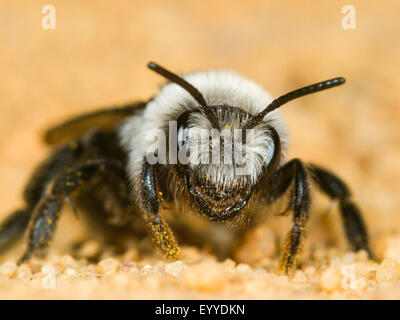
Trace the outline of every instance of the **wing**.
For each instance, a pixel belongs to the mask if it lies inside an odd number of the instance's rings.
[[[58,125],[47,130],[44,135],[44,141],[50,145],[58,144],[80,136],[90,129],[93,128],[110,131],[114,129],[118,122],[129,116],[133,115],[144,108],[147,102],[136,102],[130,104],[109,108],[87,113],[68,120]]]

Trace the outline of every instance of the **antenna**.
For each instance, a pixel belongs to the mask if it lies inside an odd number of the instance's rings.
[[[331,88],[341,85],[345,83],[345,79],[342,77],[338,77],[328,80],[324,81],[311,85],[292,91],[274,100],[262,111],[248,120],[244,127],[247,129],[252,128],[261,122],[268,113],[280,107],[290,101],[300,97],[320,91]]]
[[[188,92],[203,108],[204,113],[211,123],[213,127],[219,129],[219,125],[218,120],[213,110],[207,104],[202,94],[191,84],[181,77],[173,73],[159,65],[153,62],[149,62],[147,66],[152,70],[178,85]]]

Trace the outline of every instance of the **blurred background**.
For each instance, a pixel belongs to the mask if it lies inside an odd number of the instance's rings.
[[[398,233],[400,205],[400,80],[399,76],[400,36],[400,3],[396,1],[369,1],[363,0],[335,1],[176,1],[76,1],[1,0],[0,5],[0,161],[0,219],[22,203],[21,192],[33,168],[47,156],[48,150],[41,141],[41,134],[47,127],[79,113],[129,101],[147,99],[156,93],[163,80],[145,67],[151,59],[179,73],[208,69],[231,69],[259,83],[275,97],[298,87],[337,76],[344,76],[348,82],[344,86],[294,101],[282,108],[291,135],[288,158],[297,157],[320,164],[333,170],[347,181],[365,214],[373,240],[383,234]],[[56,28],[48,31],[42,27],[42,7],[49,4],[56,8]],[[344,29],[341,22],[346,15],[342,9],[347,4],[355,8],[355,29]]]

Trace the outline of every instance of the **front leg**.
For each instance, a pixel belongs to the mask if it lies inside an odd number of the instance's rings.
[[[151,165],[144,159],[141,175],[139,197],[138,201],[143,211],[143,216],[152,236],[154,241],[165,257],[176,260],[180,258],[180,250],[172,231],[166,221],[160,216],[159,207],[159,195],[156,182],[155,167]]]
[[[301,244],[302,239],[305,234],[305,225],[308,219],[311,201],[311,199],[309,183],[305,167],[301,161],[297,159],[293,159],[282,167],[278,171],[272,179],[270,183],[270,201],[274,201],[286,191],[293,182],[291,193],[290,202],[288,207],[293,214],[293,226],[288,234],[284,244],[284,250],[281,258],[280,269],[283,273],[287,274],[290,270],[294,268],[296,264],[296,260]]]

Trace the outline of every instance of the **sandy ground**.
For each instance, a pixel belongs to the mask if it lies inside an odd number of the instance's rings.
[[[343,87],[298,100],[284,107],[284,116],[291,134],[289,156],[315,162],[333,170],[348,181],[364,214],[371,236],[371,244],[379,262],[368,261],[364,252],[352,253],[347,246],[336,207],[327,215],[328,200],[316,194],[308,235],[298,271],[288,277],[276,273],[280,250],[274,240],[278,234],[283,237],[289,218],[275,217],[249,234],[235,252],[235,260],[217,261],[206,248],[183,247],[182,261],[170,263],[162,259],[158,253],[143,255],[134,245],[123,253],[102,245],[85,234],[85,230],[70,212],[65,212],[60,222],[55,242],[47,259],[16,267],[15,262],[21,251],[21,246],[0,256],[0,298],[222,298],[295,298],[325,299],[345,298],[398,299],[400,295],[400,196],[400,93],[399,63],[400,47],[400,6],[398,1],[351,1],[356,10],[356,30],[343,30],[341,8],[347,1],[281,1],[277,2],[255,1],[238,2],[224,1],[102,1],[91,2],[73,1],[56,2],[56,30],[44,30],[41,26],[42,6],[52,1],[2,0],[0,4],[0,135],[1,219],[22,203],[20,193],[31,171],[48,153],[39,136],[48,126],[75,114],[122,102],[149,98],[163,81],[144,66],[151,59],[179,72],[214,68],[232,69],[260,83],[275,96],[304,85],[336,76],[345,76],[348,83]]]

